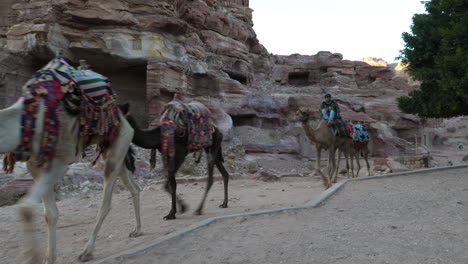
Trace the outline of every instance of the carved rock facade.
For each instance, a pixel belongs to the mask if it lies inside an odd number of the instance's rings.
[[[94,1],[76,0],[8,0],[1,3],[0,15],[5,18],[0,23],[0,106],[4,107],[10,104],[19,96],[20,88],[33,72],[52,57],[59,50],[64,50],[64,57],[76,65],[80,59],[84,59],[97,71],[109,77],[121,101],[131,102],[133,114],[137,117],[141,125],[157,125],[159,114],[164,104],[174,97],[174,93],[183,93],[188,100],[197,100],[207,105],[212,111],[227,140],[231,140],[236,136],[234,127],[249,126],[258,128],[266,134],[276,131],[274,137],[282,143],[274,146],[265,141],[256,141],[253,136],[245,144],[249,152],[284,153],[301,156],[312,157],[314,153],[297,128],[293,113],[300,107],[309,107],[315,118],[319,118],[317,109],[325,92],[332,93],[340,105],[344,118],[356,122],[366,122],[373,138],[372,154],[378,156],[395,154],[411,145],[408,141],[421,124],[418,118],[400,113],[394,100],[397,96],[405,95],[417,86],[404,75],[395,71],[396,66],[372,66],[365,62],[343,60],[341,54],[323,51],[311,56],[295,54],[288,56],[271,55],[259,42],[252,27],[252,11],[247,0],[164,0],[156,1],[134,0],[98,0]],[[298,138],[296,142],[291,137]]]

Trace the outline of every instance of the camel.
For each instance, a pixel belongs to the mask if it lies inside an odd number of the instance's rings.
[[[101,136],[92,136],[91,139],[80,136],[79,127],[79,115],[70,114],[65,108],[65,104],[60,103],[57,111],[59,123],[58,136],[55,155],[51,158],[49,167],[41,166],[39,154],[41,135],[45,127],[43,123],[46,106],[44,97],[40,98],[37,117],[35,124],[35,132],[32,138],[32,147],[27,165],[29,171],[34,179],[34,183],[28,194],[18,204],[20,217],[23,223],[24,233],[24,244],[26,252],[27,263],[36,264],[40,262],[37,244],[34,238],[33,216],[41,198],[42,199],[48,230],[48,245],[43,263],[50,264],[54,263],[56,259],[56,227],[59,214],[56,204],[53,187],[59,177],[63,176],[71,163],[75,162],[86,146],[99,143]],[[130,234],[131,238],[142,235],[141,229],[139,195],[139,187],[134,181],[129,170],[132,161],[130,145],[134,132],[132,128],[123,115],[120,112],[118,117],[120,121],[116,128],[116,134],[109,146],[102,150],[101,154],[105,162],[103,198],[101,206],[97,215],[97,221],[84,249],[79,257],[79,261],[87,261],[91,259],[97,235],[105,218],[110,211],[112,191],[115,181],[118,177],[128,189],[132,195],[136,222],[136,226]],[[0,153],[15,152],[21,139],[22,119],[22,112],[25,99],[22,97],[8,108],[0,110]]]
[[[311,129],[308,123],[309,119],[309,115],[306,109],[299,109],[296,113],[296,117],[301,123],[303,129],[310,142],[315,145],[317,154],[315,168],[320,173],[324,186],[327,188],[331,187],[332,183],[336,183],[337,179],[336,175],[338,168],[336,164],[335,154],[337,149],[340,149],[338,157],[340,157],[341,152],[345,154],[346,163],[348,169],[348,156],[353,154],[352,139],[347,137],[336,137],[328,124],[328,120],[321,120],[316,129]],[[328,176],[325,176],[320,169],[320,162],[322,149],[328,150],[328,159],[327,170]]]
[[[215,164],[222,175],[224,186],[224,198],[223,203],[218,207],[223,208],[228,208],[228,189],[229,175],[223,164],[224,161],[221,146],[224,135],[213,125],[214,131],[212,137],[212,142],[205,150],[208,162],[208,172],[207,185],[202,199],[198,207],[194,213],[201,216],[206,197],[213,184],[213,172]],[[168,174],[165,186],[165,190],[170,194],[172,201],[171,211],[162,219],[169,220],[176,219],[176,205],[179,205],[181,213],[185,212],[187,207],[181,198],[176,195],[176,189],[177,185],[175,177],[178,170],[183,163],[188,153],[187,147],[188,141],[188,133],[184,133],[181,137],[180,135],[175,136],[175,153],[174,162],[170,162],[164,161],[164,167]],[[149,130],[143,130],[139,128],[135,120],[130,113],[129,108],[129,104],[119,105],[119,107],[126,116],[127,120],[135,131],[135,134],[132,141],[136,146],[147,149],[158,150],[162,153],[161,134],[161,127],[157,127]]]
[[[355,158],[357,163],[358,168],[356,174],[352,171],[351,175],[353,179],[354,178],[358,177],[361,167],[359,161],[361,155],[364,159],[366,163],[367,169],[367,173],[366,177],[370,175],[370,167],[368,159],[369,152],[370,152],[368,148],[368,141],[364,141],[354,140],[353,138],[352,144],[345,144],[345,149],[342,151],[345,151],[349,153],[351,158],[351,170],[353,170],[353,158]],[[361,126],[359,129],[358,126],[353,125],[353,129],[357,131],[357,130],[361,130],[367,134],[367,131]],[[338,154],[338,159],[337,170],[339,166],[340,154]],[[349,173],[348,176],[349,178]]]
[[[361,156],[363,157],[367,167],[367,175],[365,176],[369,176],[370,174],[370,165],[368,160],[368,156],[370,152],[368,148],[368,143],[366,142],[367,143],[363,143],[359,144],[355,143],[353,145],[354,156],[357,161],[358,169],[356,173],[357,174],[353,174],[353,177],[358,177],[360,169],[359,158]],[[352,158],[351,161],[352,163]]]
[[[335,137],[330,129],[326,130],[327,127],[326,120],[322,120],[318,125],[316,130],[311,130],[308,124],[309,116],[307,110],[303,109],[296,112],[297,119],[301,122],[306,135],[312,143],[316,145],[317,155],[316,170],[320,172],[323,180],[324,176],[320,171],[320,155],[321,149],[328,149],[328,148],[320,145],[320,138],[324,138],[330,140],[325,132],[325,137],[322,136],[323,133],[317,130],[320,128],[331,133],[331,136],[336,138],[335,146],[338,150],[338,159],[336,163],[336,168],[334,174],[328,179],[332,179],[333,184],[337,182],[337,177],[341,155],[342,152],[345,156],[348,178],[353,178],[358,177],[361,167],[359,161],[359,156],[363,157],[366,163],[368,172],[367,177],[370,172],[370,166],[368,160],[369,151],[367,142],[365,143],[355,143],[352,139],[345,137]],[[356,159],[357,166],[358,168],[356,173],[354,173],[353,162],[353,158]],[[348,162],[348,155],[350,159],[350,165]],[[349,174],[350,168],[351,166],[351,174]]]

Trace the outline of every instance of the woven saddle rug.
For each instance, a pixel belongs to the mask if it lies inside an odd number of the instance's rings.
[[[368,143],[370,139],[369,135],[367,131],[362,125],[356,124],[350,124],[351,126],[350,130],[351,136],[353,139],[355,145],[357,146]]]
[[[79,88],[81,95],[80,106],[79,108],[81,112],[80,117],[80,136],[87,137],[95,135],[104,136],[103,140],[99,144],[101,148],[107,148],[114,137],[119,123],[119,118],[118,116],[119,110],[117,106],[115,97],[110,87],[111,87],[108,78],[100,74],[85,68],[78,70],[72,70],[68,72]]]
[[[172,159],[175,155],[175,135],[185,136],[187,132],[188,141],[187,146],[187,151],[190,152],[198,151],[207,147],[212,144],[212,135],[214,131],[214,127],[212,123],[211,112],[202,104],[198,102],[193,102],[186,104],[178,100],[173,100],[164,107],[160,120],[161,132],[161,148],[163,156],[167,162],[167,158]]]
[[[95,135],[103,136],[99,144],[101,150],[109,146],[115,135],[119,120],[118,115],[119,111],[106,77],[88,70],[78,71],[61,58],[55,58],[37,72],[33,76],[23,87],[22,96],[24,100],[21,124],[21,140],[14,154],[23,157],[29,157],[32,151],[32,143],[39,107],[42,99],[45,103],[44,120],[39,152],[37,158],[40,166],[50,170],[50,162],[55,156],[56,148],[59,132],[60,121],[58,115],[59,106],[62,102],[70,114],[79,114],[80,122],[80,135],[86,138]],[[85,82],[90,79],[99,79],[99,90],[105,90],[98,93],[82,83],[84,87],[80,87],[80,82]],[[14,162],[5,162],[4,171],[13,172]],[[11,153],[9,159],[15,161]]]
[[[346,124],[343,120],[339,119],[336,119],[332,127],[335,136],[344,136],[349,137],[350,135],[350,133]]]

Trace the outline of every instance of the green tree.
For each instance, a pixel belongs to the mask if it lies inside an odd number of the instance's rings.
[[[426,13],[414,15],[410,33],[406,32],[402,34],[405,45],[398,58],[408,65],[408,74],[422,83],[420,89],[414,91],[408,95],[397,98],[399,108],[406,113],[416,114],[423,117],[451,117],[463,115],[468,115],[468,0],[432,0],[420,2],[425,4]]]

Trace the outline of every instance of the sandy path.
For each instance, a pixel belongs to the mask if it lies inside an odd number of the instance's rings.
[[[222,201],[223,193],[222,182],[215,182],[205,205],[205,214],[201,216],[193,216],[193,211],[199,203],[205,186],[205,182],[182,184],[178,185],[178,192],[182,194],[185,200],[190,206],[188,214],[177,215],[178,219],[173,221],[163,221],[162,217],[169,212],[169,196],[162,190],[162,185],[153,185],[145,188],[141,195],[142,220],[144,236],[129,239],[128,234],[134,226],[134,214],[130,195],[126,190],[113,195],[112,209],[105,221],[97,240],[94,255],[96,261],[130,248],[145,244],[162,236],[184,228],[205,219],[216,216],[283,207],[298,206],[312,199],[317,198],[324,189],[318,177],[307,177],[305,178],[286,178],[280,182],[265,182],[257,180],[231,180],[230,185],[230,195],[229,208],[225,209],[217,208]],[[67,198],[57,203],[60,213],[58,228],[58,254],[57,263],[78,263],[77,256],[81,253],[87,238],[93,227],[98,208],[101,201],[101,195],[99,191],[95,191],[87,196]],[[15,263],[23,263],[23,258],[21,244],[21,233],[15,206],[0,207],[0,239],[2,243],[0,250],[0,259],[2,264]],[[44,219],[41,215],[43,211],[38,209],[39,217],[36,217],[37,235],[39,239],[45,239],[46,235],[46,228]],[[46,241],[43,240],[42,247],[46,247]]]
[[[428,263],[461,264],[468,263],[467,245],[468,237],[468,168],[462,168],[421,174],[414,176],[405,176],[353,182],[348,184],[318,208],[297,210],[265,215],[232,218],[218,221],[204,228],[198,229],[180,238],[175,238],[148,251],[128,258],[112,260],[106,263],[253,263],[257,264],[278,263],[322,263],[349,264],[400,263],[411,264]]]

